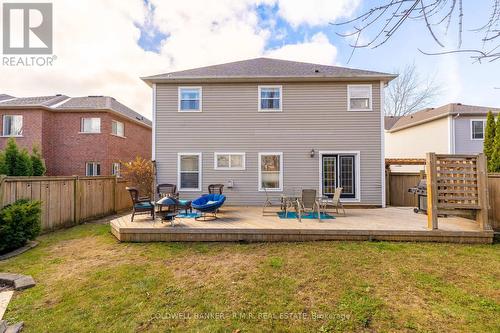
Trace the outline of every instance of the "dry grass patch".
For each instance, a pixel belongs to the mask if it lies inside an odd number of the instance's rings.
[[[490,246],[439,244],[328,242],[304,243],[266,243],[248,244],[226,243],[151,243],[147,244],[119,243],[110,234],[107,225],[84,225],[40,237],[40,246],[14,259],[0,263],[0,269],[33,275],[38,282],[37,286],[16,296],[6,315],[9,320],[25,320],[27,332],[158,332],[173,331],[222,332],[239,330],[243,332],[297,331],[344,332],[403,331],[412,332],[455,331],[492,332],[500,327],[499,289],[500,267],[499,245]]]

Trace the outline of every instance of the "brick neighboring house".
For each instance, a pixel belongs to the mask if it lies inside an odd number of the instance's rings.
[[[9,137],[14,137],[18,145],[30,150],[34,144],[40,147],[47,169],[47,175],[59,176],[72,175],[111,175],[120,172],[120,161],[129,161],[138,156],[151,160],[151,121],[109,96],[70,97],[62,95],[18,98],[0,93],[1,136],[0,141],[0,149],[4,149]]]

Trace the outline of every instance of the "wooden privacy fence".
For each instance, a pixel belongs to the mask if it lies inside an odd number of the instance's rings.
[[[500,230],[500,173],[490,173],[488,176],[488,195],[490,203],[490,209],[489,220],[491,225],[494,230]]]
[[[386,172],[386,201],[387,205],[399,207],[416,207],[418,204],[417,200],[417,196],[409,192],[408,193],[408,189],[417,185],[421,179],[425,176],[424,173],[412,173],[408,172],[402,173],[393,173],[388,169]]]
[[[91,219],[102,217],[132,208],[129,194],[125,189],[127,182],[112,176],[82,177],[77,176],[63,177],[11,177],[1,176],[0,183],[0,203],[1,207],[23,198],[34,200],[40,200],[42,204],[42,230],[46,231],[65,226],[72,226]]]
[[[428,229],[438,229],[438,214],[445,214],[458,215],[472,211],[475,215],[481,229],[488,229],[488,196],[486,162],[484,154],[474,155],[444,155],[432,153],[427,153],[426,175],[427,181],[427,199]]]

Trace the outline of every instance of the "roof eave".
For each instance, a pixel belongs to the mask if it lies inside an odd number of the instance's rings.
[[[101,108],[97,109],[87,108],[53,108],[42,105],[28,105],[24,106],[16,105],[3,105],[2,106],[0,102],[0,109],[5,110],[27,110],[25,109],[34,110],[41,110],[55,112],[59,111],[64,112],[109,112],[149,128],[152,128],[152,126],[140,120],[127,116],[122,113],[112,109]]]
[[[185,77],[169,78],[147,77],[141,77],[141,79],[149,85],[156,83],[168,83],[172,84],[183,83],[204,83],[202,82],[210,83],[229,82],[233,83],[242,82],[306,82],[329,81],[383,81],[388,82],[396,78],[398,75],[387,74],[389,75],[374,75],[352,76],[301,76],[297,77],[283,76],[261,76],[243,77],[221,76],[217,77],[209,76]]]
[[[394,126],[387,130],[388,133],[392,133],[409,128],[423,124],[429,122],[443,118],[447,117],[451,114],[449,113],[444,113],[446,114],[441,114],[436,116],[425,119],[412,123],[401,126],[398,127]]]

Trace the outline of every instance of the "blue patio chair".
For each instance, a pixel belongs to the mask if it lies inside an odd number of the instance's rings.
[[[224,203],[226,199],[225,195],[221,194],[207,194],[209,195],[204,195],[194,200],[191,204],[192,208],[202,213],[200,217],[205,221],[209,213],[213,220],[217,219],[217,211]]]

